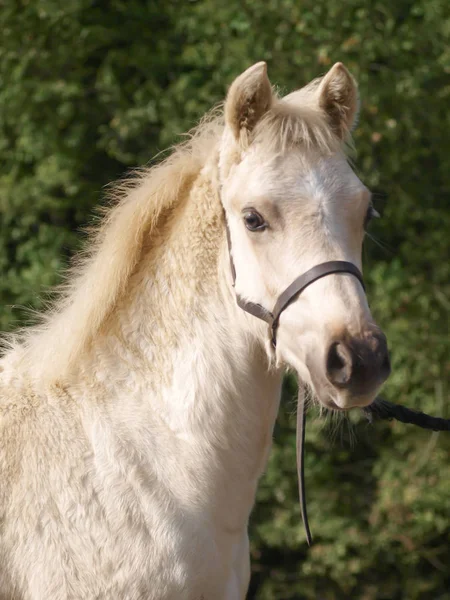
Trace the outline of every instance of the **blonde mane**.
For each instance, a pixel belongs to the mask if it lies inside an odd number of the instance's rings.
[[[186,194],[220,140],[224,127],[223,111],[216,108],[205,116],[198,126],[189,133],[189,139],[175,147],[171,155],[156,166],[136,172],[134,176],[111,188],[109,195],[114,204],[105,213],[100,225],[91,235],[87,250],[70,270],[68,282],[60,288],[57,301],[41,318],[41,323],[15,334],[6,343],[33,379],[56,380],[63,378],[79,356],[88,346],[127,289],[127,283],[139,263],[144,242],[149,240],[157,228],[161,216],[176,207],[178,199]],[[323,112],[310,99],[310,94],[303,94],[301,107],[279,100],[275,95],[273,105],[255,129],[253,140],[266,148],[268,152],[284,153],[293,145],[301,144],[308,151],[318,150],[322,153],[334,153],[342,143],[333,132]]]

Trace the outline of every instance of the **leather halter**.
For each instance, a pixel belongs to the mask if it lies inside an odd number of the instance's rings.
[[[337,260],[322,263],[313,267],[295,279],[279,296],[272,311],[268,310],[260,304],[247,301],[236,293],[236,301],[238,306],[246,312],[268,323],[270,327],[271,342],[273,347],[276,348],[276,335],[280,317],[283,311],[311,284],[324,276],[340,273],[351,274],[357,278],[365,291],[363,277],[359,269],[352,263],[345,261]],[[299,388],[299,393],[297,413],[296,451],[297,461],[297,470],[301,513],[309,546],[312,542],[307,513],[304,477],[304,448],[306,417],[306,403],[304,399],[304,390]],[[226,232],[231,273],[234,288],[236,279],[236,271],[232,255],[232,249],[230,233],[227,218],[225,213]]]
[[[310,284],[325,276],[338,273],[346,273],[351,274],[359,280],[364,290],[365,288],[363,277],[359,269],[352,263],[345,261],[337,260],[322,263],[313,267],[295,279],[279,296],[272,311],[268,310],[259,304],[247,301],[236,293],[236,301],[238,306],[246,312],[268,323],[271,331],[271,340],[273,347],[276,347],[276,334],[281,314]],[[232,255],[232,250],[230,233],[227,221],[226,222],[227,241],[233,285],[235,287],[236,275],[236,271]]]

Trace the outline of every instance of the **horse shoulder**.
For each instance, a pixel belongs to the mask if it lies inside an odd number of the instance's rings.
[[[63,517],[54,500],[63,495],[68,475],[74,472],[75,465],[81,461],[81,452],[74,441],[80,437],[74,413],[60,393],[45,395],[38,394],[24,376],[18,373],[12,378],[3,373],[0,378],[0,596],[5,593],[8,599],[21,598],[20,592],[26,595],[28,574],[36,569],[42,560],[43,552],[47,554],[52,541],[45,524],[53,519],[56,528]]]
[[[13,573],[16,573],[14,557],[16,545],[15,524],[20,516],[20,509],[17,505],[17,499],[26,493],[26,483],[23,479],[24,466],[24,441],[28,433],[28,423],[33,411],[35,400],[33,394],[27,395],[24,388],[17,384],[17,378],[12,379],[3,371],[0,375],[0,518],[0,600],[21,600],[23,596],[19,589],[20,585]]]

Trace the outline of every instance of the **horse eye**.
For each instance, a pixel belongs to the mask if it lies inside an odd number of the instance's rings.
[[[364,222],[364,229],[366,229],[370,222],[373,218],[379,218],[380,214],[376,211],[372,205],[370,205],[367,211]]]
[[[251,231],[261,231],[265,229],[267,225],[262,216],[257,212],[253,210],[245,212],[244,216],[244,220],[246,228]]]

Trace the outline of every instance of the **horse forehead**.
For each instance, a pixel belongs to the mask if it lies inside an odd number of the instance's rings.
[[[359,195],[364,188],[364,185],[353,171],[344,156],[336,156],[321,158],[315,162],[303,165],[299,170],[297,175],[298,183],[301,192],[304,197],[324,201],[341,197],[351,197]]]
[[[255,154],[241,164],[233,185],[230,191],[241,195],[244,190],[247,197],[271,197],[275,200],[281,198],[286,201],[300,197],[307,199],[325,201],[330,198],[346,196],[356,196],[364,190],[364,186],[352,169],[343,155],[337,155],[325,157],[318,157],[313,160],[308,160],[303,156],[296,153],[271,159],[266,159]]]

